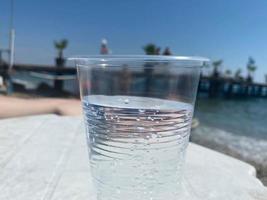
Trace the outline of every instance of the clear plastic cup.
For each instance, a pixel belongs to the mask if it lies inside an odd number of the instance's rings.
[[[89,56],[71,58],[75,61],[78,71],[78,75],[89,151],[90,165],[98,200],[123,200],[127,199],[136,200],[152,199],[156,200],[179,199],[179,191],[183,170],[186,149],[188,144],[195,101],[201,68],[208,60],[203,58],[195,57],[155,56]]]

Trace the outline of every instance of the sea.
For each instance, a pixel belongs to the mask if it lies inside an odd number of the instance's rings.
[[[236,99],[216,99],[202,98],[198,98],[196,102],[195,115],[199,119],[201,124],[208,126],[213,127],[227,131],[232,133],[237,136],[244,136],[249,137],[255,139],[260,139],[267,140],[267,98],[258,98]]]
[[[230,99],[220,99],[198,98],[196,102],[195,111],[195,116],[199,121],[199,126],[191,131],[191,141],[193,142],[224,153],[249,163],[255,167],[257,171],[257,175],[266,186],[267,184],[267,99],[261,98]]]

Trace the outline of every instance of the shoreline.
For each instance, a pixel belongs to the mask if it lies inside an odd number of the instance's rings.
[[[214,150],[233,157],[248,163],[252,165],[256,168],[257,173],[257,177],[261,180],[264,185],[267,186],[267,140],[260,140],[245,136],[240,136],[217,128],[201,125],[196,128],[192,130],[190,138],[191,142],[195,143]]]

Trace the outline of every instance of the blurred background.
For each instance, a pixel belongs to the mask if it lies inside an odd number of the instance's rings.
[[[267,55],[266,45],[267,41],[267,1],[251,1],[247,0],[221,1],[208,0],[204,1],[191,0],[125,1],[121,0],[113,1],[94,1],[78,0],[74,1],[52,0],[41,1],[27,0],[23,1],[9,0],[1,0],[0,5],[0,87],[1,95],[5,95],[25,98],[48,97],[79,98],[79,93],[74,65],[65,58],[76,55],[117,54],[134,54],[196,56],[202,56],[212,59],[203,69],[200,82],[196,104],[194,126],[192,132],[191,141],[230,155],[250,163],[256,167],[260,179],[267,185]]]

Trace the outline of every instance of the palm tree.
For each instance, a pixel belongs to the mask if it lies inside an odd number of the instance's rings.
[[[229,69],[228,68],[225,72],[225,76],[229,78],[232,74],[232,71]]]
[[[144,52],[145,50],[146,55],[157,55],[158,53],[158,48],[155,44],[151,43],[148,44],[143,47]]]
[[[56,65],[59,66],[63,66],[65,62],[65,60],[63,56],[63,50],[67,48],[68,44],[68,40],[66,39],[61,39],[63,40],[55,41],[54,40],[54,45],[58,52],[58,57],[56,59]]]
[[[214,77],[218,77],[219,75],[219,69],[221,66],[223,62],[223,60],[221,59],[219,60],[217,60],[212,62],[213,68],[213,75]]]
[[[242,69],[240,68],[239,67],[235,73],[235,79],[238,80],[242,79],[241,72],[242,74]]]
[[[144,71],[146,75],[145,85],[145,89],[146,93],[149,93],[151,90],[152,72],[153,74],[154,68],[153,70],[155,63],[149,62],[151,63],[146,63],[144,66]],[[150,43],[143,47],[144,52],[145,50],[146,55],[159,55],[160,51],[160,48],[155,45],[156,44]]]
[[[257,67],[255,64],[256,63],[254,59],[251,57],[249,57],[248,60],[247,65],[248,75],[247,80],[250,82],[254,81],[253,80],[254,72],[256,71]]]

